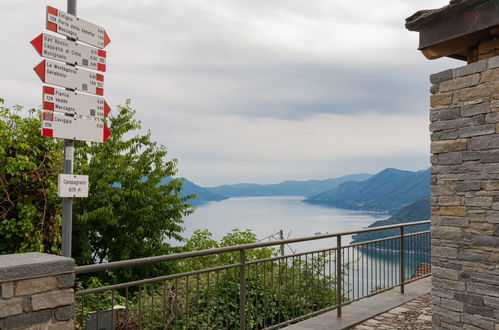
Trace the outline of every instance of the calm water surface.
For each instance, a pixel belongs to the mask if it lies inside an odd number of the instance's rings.
[[[235,228],[242,230],[251,229],[261,239],[275,234],[282,229],[286,238],[293,238],[314,235],[318,233],[332,233],[365,228],[374,221],[388,218],[386,214],[347,210],[308,204],[301,201],[305,198],[301,196],[274,196],[270,197],[237,197],[218,202],[212,202],[198,207],[196,211],[185,219],[186,231],[183,233],[184,237],[190,237],[195,229],[208,229],[216,240],[220,240],[225,234]],[[303,251],[305,247],[317,246],[321,249],[323,244],[330,244],[321,239],[318,244],[312,242],[295,244],[293,250]],[[350,243],[349,237],[345,237],[344,243]]]
[[[334,233],[361,229],[366,227],[375,221],[388,218],[386,214],[347,210],[308,204],[301,202],[305,197],[297,196],[274,196],[270,197],[246,197],[232,198],[218,202],[212,202],[198,207],[196,212],[186,218],[184,225],[186,229],[182,236],[189,238],[196,229],[207,229],[213,234],[213,238],[219,241],[225,234],[236,228],[241,230],[250,229],[255,233],[260,240],[269,240],[268,237],[273,235],[273,239],[278,239],[278,233],[282,228],[285,238],[294,238],[329,233]],[[350,266],[345,276],[348,280],[345,283],[344,291],[349,298],[355,298],[367,294],[376,287],[383,287],[393,285],[399,280],[399,253],[381,252],[369,254],[358,248],[350,248],[344,252],[346,259],[350,261]],[[286,254],[336,247],[336,238],[331,238],[298,243],[285,246]],[[408,278],[414,272],[421,262],[429,262],[429,256],[408,256],[406,258],[405,272]],[[349,244],[352,236],[345,236],[342,240],[343,245]]]

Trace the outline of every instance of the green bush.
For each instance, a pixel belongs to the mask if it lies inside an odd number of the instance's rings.
[[[246,286],[245,298],[246,326],[250,329],[259,329],[335,305],[336,301],[335,278],[328,273],[330,252],[316,253],[305,258],[276,259],[257,263],[250,262],[277,256],[276,251],[268,248],[248,250],[245,278]],[[240,284],[240,271],[238,266],[228,269],[202,273],[142,286],[134,294],[129,303],[129,324],[138,324],[144,329],[168,328],[189,329],[205,328],[210,329],[239,328]],[[230,246],[239,243],[253,243],[257,239],[250,230],[242,231],[235,229],[219,242],[213,240],[211,233],[205,230],[196,231],[187,242],[186,249],[221,247],[224,243]],[[239,254],[229,254],[225,255],[206,256],[182,262],[181,269],[186,272],[205,268],[239,263]]]
[[[0,98],[0,238],[0,254],[31,252],[35,251],[56,254],[60,253],[61,204],[61,200],[57,195],[57,175],[62,172],[62,145],[53,139],[42,137],[40,132],[41,126],[38,113],[35,109],[28,110],[28,116],[21,116],[23,109],[20,105],[10,108],[3,106],[4,100]]]

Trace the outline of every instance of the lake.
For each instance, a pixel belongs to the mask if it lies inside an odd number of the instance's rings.
[[[389,218],[386,214],[340,209],[303,203],[304,196],[272,196],[270,197],[238,197],[216,202],[212,202],[199,206],[193,214],[185,218],[185,228],[184,237],[190,237],[195,229],[208,229],[213,235],[214,239],[219,240],[228,232],[235,228],[242,230],[251,229],[260,240],[273,235],[277,240],[279,230],[283,230],[285,238],[293,238],[314,235],[318,233],[331,233],[361,229],[366,227],[376,220]],[[293,250],[304,251],[305,248],[316,247],[322,248],[325,240],[314,242],[298,243],[293,246]],[[350,243],[350,236],[344,238],[344,244]]]
[[[183,237],[190,237],[195,229],[207,229],[213,234],[213,238],[218,241],[227,233],[236,228],[241,230],[250,229],[255,233],[259,240],[279,239],[279,230],[284,231],[284,238],[295,238],[320,234],[341,232],[361,229],[366,227],[375,221],[388,218],[387,214],[341,209],[303,203],[303,196],[273,196],[271,197],[238,197],[216,202],[211,202],[197,207],[196,211],[185,219]],[[349,253],[346,260],[350,260],[350,269],[345,275],[348,279],[346,283],[345,291],[351,299],[367,294],[376,287],[382,287],[394,285],[399,279],[399,257],[398,252],[380,251],[373,253],[366,253],[364,249],[350,248],[344,252]],[[336,237],[293,244],[285,246],[285,253],[289,254],[327,248],[336,247]],[[429,263],[429,254],[406,254],[405,274],[408,278],[416,270],[421,262]],[[342,245],[350,244],[351,235],[342,238]]]

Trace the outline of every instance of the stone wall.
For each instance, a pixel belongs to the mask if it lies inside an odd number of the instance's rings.
[[[430,116],[431,148],[432,255],[433,329],[499,329],[499,55],[460,68],[447,70],[431,76],[431,105]]]
[[[490,39],[492,40],[487,40],[479,44],[477,48],[470,52],[468,59],[468,63],[472,63],[483,59],[487,59],[492,57],[499,56],[499,39]],[[497,32],[495,33],[499,33],[499,28],[496,28]]]
[[[27,253],[24,254],[0,255],[0,329],[17,329],[21,328],[36,329],[48,329],[52,330],[73,329],[73,310],[74,294],[73,290],[74,276],[74,259],[39,253]]]

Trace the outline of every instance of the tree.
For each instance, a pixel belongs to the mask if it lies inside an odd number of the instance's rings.
[[[170,237],[182,241],[182,217],[194,211],[187,202],[192,196],[181,197],[182,181],[178,179],[161,181],[176,174],[176,160],[166,161],[166,148],[152,141],[150,133],[133,135],[141,128],[140,122],[133,118],[135,113],[128,100],[109,121],[113,135],[105,143],[99,144],[76,141],[74,174],[89,174],[90,184],[89,198],[74,199],[73,217],[73,255],[79,265],[157,255],[170,252],[170,247],[164,241]],[[39,110],[31,109],[26,117],[21,106],[3,107],[4,100],[0,100],[0,254],[36,251],[56,254],[60,253],[60,239],[62,201],[57,195],[57,175],[62,172],[62,140],[42,137],[40,133],[41,124]]]
[[[4,254],[35,251],[58,254],[60,250],[61,199],[57,195],[57,174],[61,172],[62,166],[62,146],[55,140],[42,137],[40,133],[41,126],[37,111],[33,109],[29,110],[29,117],[23,117],[19,114],[24,110],[21,106],[15,106],[11,109],[3,106],[4,100],[0,98],[0,254]]]
[[[130,99],[123,106],[119,106],[117,114],[108,118],[111,136],[105,143],[87,143],[79,141],[75,142],[75,173],[90,175],[89,198],[76,199],[74,203],[73,247],[73,255],[78,265],[89,264],[166,254],[172,251],[165,241],[170,238],[181,240],[183,218],[194,210],[187,202],[192,196],[181,197],[182,182],[178,179],[161,181],[165,178],[173,176],[176,172],[176,160],[165,161],[167,151],[165,147],[152,141],[150,131],[142,135],[137,132],[141,127],[141,123],[134,118],[135,112],[131,107]],[[122,271],[118,277],[125,279],[154,275],[163,265],[133,271]]]
[[[239,253],[226,253],[186,259],[179,262],[180,268],[184,275],[174,279],[143,285],[129,304],[129,324],[137,324],[140,318],[143,328],[217,329],[239,329],[240,295],[240,283]],[[262,247],[247,250],[245,272],[246,328],[251,329],[261,329],[332,306],[336,303],[336,278],[330,270],[334,265],[334,251],[326,251],[310,253],[306,255],[279,257],[276,249]],[[214,240],[212,235],[207,229],[195,231],[184,246],[184,251],[191,251],[253,243],[257,242],[256,235],[249,229],[242,231],[235,229],[228,233],[219,241]],[[201,269],[206,271],[196,274],[191,272]],[[228,265],[226,269],[217,268],[223,265]]]

